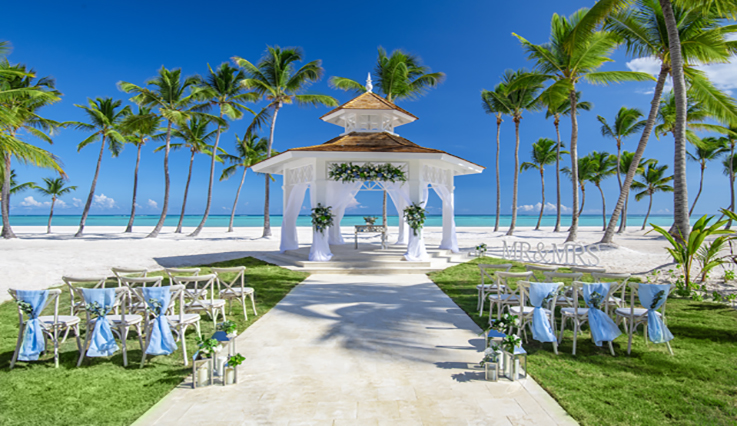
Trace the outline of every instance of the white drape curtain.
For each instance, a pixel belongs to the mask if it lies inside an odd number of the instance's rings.
[[[329,181],[326,183],[327,197],[327,204],[332,207],[332,211],[334,215],[334,226],[329,228],[329,244],[345,244],[341,231],[340,224],[345,212],[346,208],[356,204],[355,197],[364,183],[360,181],[356,182],[347,182]]]
[[[452,190],[445,185],[437,184],[432,184],[433,188],[440,198],[443,204],[442,217],[443,221],[442,238],[439,248],[442,249],[447,249],[454,253],[458,253],[459,252],[457,240],[455,220],[454,219],[454,194]]]
[[[397,210],[399,222],[398,229],[398,238],[395,244],[400,245],[407,244],[409,226],[407,224],[403,214],[405,208],[410,204],[409,185],[404,182],[384,182],[383,185]]]
[[[281,229],[281,235],[280,250],[282,253],[287,250],[294,250],[299,248],[296,222],[305,196],[305,193],[309,186],[308,182],[293,185],[289,194],[286,205],[284,209]]]
[[[416,236],[414,230],[410,229],[409,232],[409,239],[407,251],[404,255],[405,259],[409,261],[422,261],[428,258],[423,236],[423,230],[418,230]],[[427,204],[429,192],[428,185],[423,183],[421,188],[420,201],[419,205],[423,208],[425,208]],[[408,199],[408,205],[411,204]]]
[[[313,226],[313,240],[310,251],[309,258],[308,256],[309,261],[329,261],[333,256],[330,250],[328,239],[329,229],[322,233],[317,231],[316,232]],[[317,207],[317,202],[316,191],[312,190],[310,193],[311,206],[313,208]]]

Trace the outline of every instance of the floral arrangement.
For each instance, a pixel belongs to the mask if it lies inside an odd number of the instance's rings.
[[[33,309],[31,304],[30,303],[19,300],[16,301],[16,302],[18,306],[21,310],[23,312],[30,317],[32,315]]]
[[[212,338],[197,338],[197,342],[200,352],[204,354],[206,357],[210,357],[219,351],[218,347],[219,343],[216,339]]]
[[[419,231],[423,228],[424,222],[426,218],[426,213],[425,209],[420,206],[416,203],[413,203],[412,205],[404,209],[404,216],[412,230],[414,235],[417,236]]]
[[[486,254],[487,250],[487,244],[485,243],[481,243],[475,247],[476,253],[477,251],[478,256],[483,256]]]
[[[505,313],[499,320],[493,320],[492,324],[490,329],[492,329],[502,333],[507,334],[510,329],[519,326],[519,318],[517,315],[513,315],[509,313]]]
[[[499,362],[500,349],[501,349],[499,345],[492,343],[484,352],[484,356],[480,362],[480,366],[482,367],[488,362],[494,363]]]
[[[505,337],[502,341],[501,347],[505,352],[513,353],[515,348],[520,347],[521,343],[521,337],[511,334]]]
[[[407,180],[405,173],[400,168],[393,166],[389,163],[377,165],[366,163],[363,165],[355,165],[351,163],[344,163],[340,164],[334,164],[330,167],[329,174],[329,178],[338,181],[345,182],[368,181],[387,181],[394,182]]]
[[[314,230],[323,234],[325,230],[329,227],[333,225],[333,216],[330,205],[326,207],[319,203],[318,203],[317,207],[312,209],[312,223]]]
[[[604,296],[597,292],[594,292],[594,293],[590,295],[588,304],[591,308],[599,310],[601,310],[602,305],[604,301]]]
[[[162,309],[163,307],[160,301],[161,300],[151,298],[147,300],[148,307],[149,306],[150,307],[153,313],[157,316],[158,316],[162,313]]]
[[[237,366],[242,364],[242,363],[246,358],[244,357],[239,353],[236,354],[229,357],[226,365],[229,367],[237,367]]]
[[[654,310],[660,301],[665,295],[665,291],[661,290],[654,295],[650,308]]]
[[[85,308],[88,312],[96,315],[100,317],[106,315],[107,311],[97,302],[92,302],[94,303],[89,303],[85,304]]]
[[[363,217],[364,220],[367,225],[369,225],[373,226],[374,224],[378,219],[378,217],[372,216],[366,216],[368,217]]]
[[[217,324],[217,330],[226,332],[226,334],[230,334],[234,333],[237,329],[237,326],[235,322],[231,321],[228,320]]]

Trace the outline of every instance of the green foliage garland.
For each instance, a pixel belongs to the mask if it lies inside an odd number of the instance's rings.
[[[330,205],[326,207],[319,203],[318,203],[317,207],[312,209],[312,223],[314,230],[324,234],[324,231],[329,227],[333,225],[333,216]]]
[[[412,230],[414,235],[417,236],[419,231],[423,228],[424,222],[426,218],[426,213],[425,209],[420,206],[416,203],[413,203],[412,205],[404,209],[404,216]]]
[[[403,182],[407,180],[405,173],[398,167],[393,166],[388,163],[376,165],[369,163],[362,165],[355,165],[352,163],[344,163],[340,164],[334,164],[330,167],[329,174],[329,178],[336,181],[346,182],[367,181],[386,181],[395,182],[399,181]]]

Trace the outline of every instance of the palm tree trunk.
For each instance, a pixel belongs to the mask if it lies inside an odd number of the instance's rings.
[[[692,206],[689,212],[689,216],[693,215],[693,211],[702,191],[704,175],[706,164],[704,163],[701,164],[700,178],[700,182],[699,189],[695,198]]]
[[[576,110],[577,104],[575,89],[569,92],[571,108],[570,112],[571,116],[571,142],[570,147],[571,169],[571,178],[573,185],[572,216],[572,222],[566,242],[576,241],[577,237],[578,223],[578,215],[581,213],[577,211],[578,207],[578,166],[577,162],[578,158],[577,153],[577,141],[578,135],[577,112]]]
[[[513,198],[512,215],[510,227],[506,235],[510,236],[513,235],[516,223],[517,213],[518,184],[519,168],[519,127],[520,121],[519,117],[514,119],[515,127],[515,136],[516,140],[515,145],[515,164],[514,169],[513,192]]]
[[[184,191],[183,202],[180,216],[177,227],[174,233],[181,233],[182,229],[183,219],[184,219],[185,211],[188,195],[188,191],[191,179],[193,163],[195,156],[195,152],[196,151],[192,150],[191,155],[188,172],[188,175]]]
[[[128,224],[126,228],[125,233],[131,233],[134,220],[135,216],[136,200],[137,193],[138,173],[143,143],[143,138],[142,138],[138,145],[136,163],[134,171],[134,185],[133,190],[131,212]]]
[[[205,211],[201,221],[197,227],[189,236],[194,237],[199,235],[207,220],[211,206],[213,185],[214,185],[214,173],[218,147],[221,134],[221,125],[219,122],[217,129],[216,137],[212,151],[210,172],[207,198]],[[220,107],[220,119],[224,118],[223,117],[222,104]]]
[[[581,204],[579,209],[577,213],[576,214],[576,218],[577,220],[580,216],[585,204],[585,185],[582,184],[581,187]]]
[[[602,211],[603,225],[602,230],[603,232],[606,228],[607,223],[606,220],[606,205],[605,196],[601,187],[598,183],[596,185],[599,190],[601,194],[602,200]]]
[[[554,120],[557,138],[556,157],[556,222],[554,232],[560,232],[561,214],[561,198],[560,175],[560,155],[561,141],[559,127],[559,118],[557,113]]]
[[[101,161],[103,157],[105,146],[106,135],[103,133],[101,144],[101,146],[94,175],[89,195],[84,208],[80,222],[79,228],[74,237],[82,237],[87,217],[92,204],[95,191],[96,187],[96,184],[101,166]]]
[[[617,176],[619,188],[621,193],[623,187],[623,183],[621,179],[621,138],[617,138]],[[625,200],[625,205],[624,210],[618,231],[616,232],[620,233],[625,232],[626,228],[627,202]],[[605,227],[604,231],[606,229],[606,225]]]
[[[6,153],[3,158],[4,162],[4,177],[2,185],[2,198],[0,204],[1,214],[3,222],[2,231],[2,237],[8,239],[16,237],[11,227],[9,217],[10,182],[11,170],[11,158],[9,153]]]
[[[270,237],[272,234],[270,224],[270,217],[269,213],[270,203],[270,174],[266,174],[265,179],[265,188],[264,211],[264,228],[262,237]],[[279,102],[274,105],[274,111],[271,124],[270,133],[267,150],[267,159],[271,157],[273,142],[274,138],[275,124],[278,112],[282,104]]]
[[[48,221],[47,230],[47,234],[50,234],[51,232],[51,226],[54,209],[55,201],[56,201],[56,197],[52,197],[52,202],[50,208],[50,213]]]
[[[241,181],[238,188],[234,202],[230,218],[229,227],[227,232],[233,232],[233,229],[234,217],[240,193],[246,177],[246,175],[248,168],[244,166],[244,170]]]
[[[687,242],[690,231],[690,224],[688,212],[688,194],[686,176],[686,131],[687,109],[687,98],[680,39],[678,28],[670,0],[659,0],[663,13],[669,39],[669,50],[671,57],[671,72],[676,108],[676,119],[674,132],[675,138],[674,171],[673,185],[674,189],[674,229],[672,233],[679,239],[683,238]]]
[[[500,167],[499,163],[500,147],[500,127],[502,122],[501,115],[497,115],[497,123],[496,146],[496,210],[494,232],[497,232],[499,228],[500,216],[501,193],[500,178]]]
[[[729,173],[730,189],[730,193],[731,203],[729,209],[731,212],[735,212],[735,191],[734,189],[735,177],[733,164],[735,143],[730,139],[730,150]],[[732,221],[730,218],[726,225],[726,229],[731,229]]]
[[[646,216],[640,231],[645,230],[646,226],[652,206],[653,195],[651,192],[649,195],[650,200],[649,201],[649,205]]]
[[[541,207],[537,223],[535,230],[539,230],[545,206],[545,189],[544,174],[544,170],[542,165],[540,165],[541,185],[542,190],[541,191],[542,199],[541,203]]]
[[[382,225],[386,228],[388,228],[387,219],[387,191],[383,189],[383,197],[382,218]]]
[[[669,72],[668,67],[663,63],[654,91],[654,95],[651,103],[651,107],[645,127],[626,176],[616,205],[610,218],[607,228],[603,237],[600,243],[612,243],[612,239],[615,232],[616,225],[621,213],[625,207],[629,194],[630,187],[636,173],[639,163],[643,156],[650,135],[657,119],[657,115],[664,85]],[[621,223],[626,224],[626,210]]]
[[[154,238],[158,236],[164,224],[167,212],[169,200],[170,187],[169,164],[168,159],[169,159],[171,136],[172,123],[169,119],[167,129],[164,161],[165,183],[165,193],[161,216],[154,229],[146,238]]]

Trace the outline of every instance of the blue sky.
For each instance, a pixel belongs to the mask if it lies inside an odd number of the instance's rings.
[[[42,76],[53,76],[64,95],[63,101],[44,110],[45,116],[58,120],[85,120],[81,110],[74,106],[96,97],[129,98],[115,86],[121,80],[143,85],[161,67],[182,68],[184,75],[205,74],[208,64],[215,66],[237,55],[257,62],[267,45],[302,46],[307,60],[322,59],[326,76],[309,91],[333,95],[342,103],[353,95],[328,88],[327,77],[334,75],[363,80],[374,64],[378,45],[390,50],[400,48],[421,56],[425,64],[448,75],[445,83],[418,100],[399,103],[421,119],[396,131],[402,136],[424,146],[441,149],[488,167],[481,175],[459,177],[456,181],[456,210],[458,214],[493,214],[495,207],[494,157],[495,121],[481,109],[480,90],[493,88],[506,68],[532,67],[512,31],[537,44],[547,41],[552,13],[569,14],[579,8],[590,6],[594,1],[574,0],[559,2],[536,0],[523,3],[495,1],[425,2],[335,2],[230,2],[204,8],[201,2],[79,2],[34,2],[32,29],[25,19],[5,19],[0,32],[0,40],[9,40],[14,48],[9,61],[28,64]],[[601,138],[597,114],[612,122],[620,106],[636,107],[648,113],[652,83],[630,83],[608,87],[580,85],[584,99],[594,103],[594,110],[580,114],[579,155],[593,150],[616,152],[614,141]],[[56,214],[78,214],[89,190],[99,147],[97,142],[78,153],[75,146],[88,135],[68,128],[56,136],[50,150],[62,159],[71,184],[80,188],[66,198]],[[129,145],[118,158],[104,157],[92,214],[127,214],[130,210],[135,148]],[[317,120],[328,108],[287,106],[278,115],[274,148],[278,150],[322,143],[338,135],[343,129]],[[143,149],[138,200],[140,214],[158,214],[163,200],[163,153],[153,153],[155,142]],[[721,174],[721,166],[715,163],[707,169],[704,191],[696,213],[711,213],[729,204],[727,178]],[[502,213],[511,213],[514,134],[513,122],[507,118],[502,127]],[[521,125],[521,161],[528,160],[531,143],[542,137],[555,138],[553,123],[539,113],[526,113]],[[210,164],[205,156],[196,157],[187,213],[197,214],[203,212]],[[183,151],[170,155],[172,189],[169,214],[179,213],[190,153]],[[238,214],[260,214],[263,209],[263,178],[249,173],[237,209]],[[539,173],[521,172],[519,197],[520,213],[532,213],[540,199]],[[239,179],[215,183],[212,214],[229,214]],[[40,194],[28,191],[12,199],[13,214],[43,214],[48,211]],[[673,166],[672,138],[651,139],[645,156]],[[619,50],[605,70],[652,69],[652,64],[645,60],[634,61]],[[712,68],[708,71],[718,85],[726,89],[733,88],[734,69],[731,64]],[[359,193],[360,208],[349,213],[379,213],[381,208],[380,194]],[[40,181],[51,172],[15,164],[20,181]],[[235,121],[220,141],[225,150],[233,150],[234,132],[242,135],[249,121]],[[601,199],[594,187],[588,188],[584,214],[601,213]],[[656,194],[652,213],[668,214],[672,209],[671,195]],[[27,16],[29,8],[18,1],[4,5],[5,17]],[[603,184],[609,211],[619,195],[615,177]],[[690,162],[688,172],[691,201],[698,190],[698,166]],[[281,180],[272,186],[272,214],[281,213]],[[547,169],[547,202],[555,202],[554,172]],[[571,206],[570,182],[563,177],[563,205]],[[645,213],[648,203],[631,201],[631,213]],[[434,193],[429,204],[430,213],[439,212],[440,201]],[[562,120],[562,140],[570,140],[569,120]],[[625,141],[625,149],[634,150],[638,138]]]

